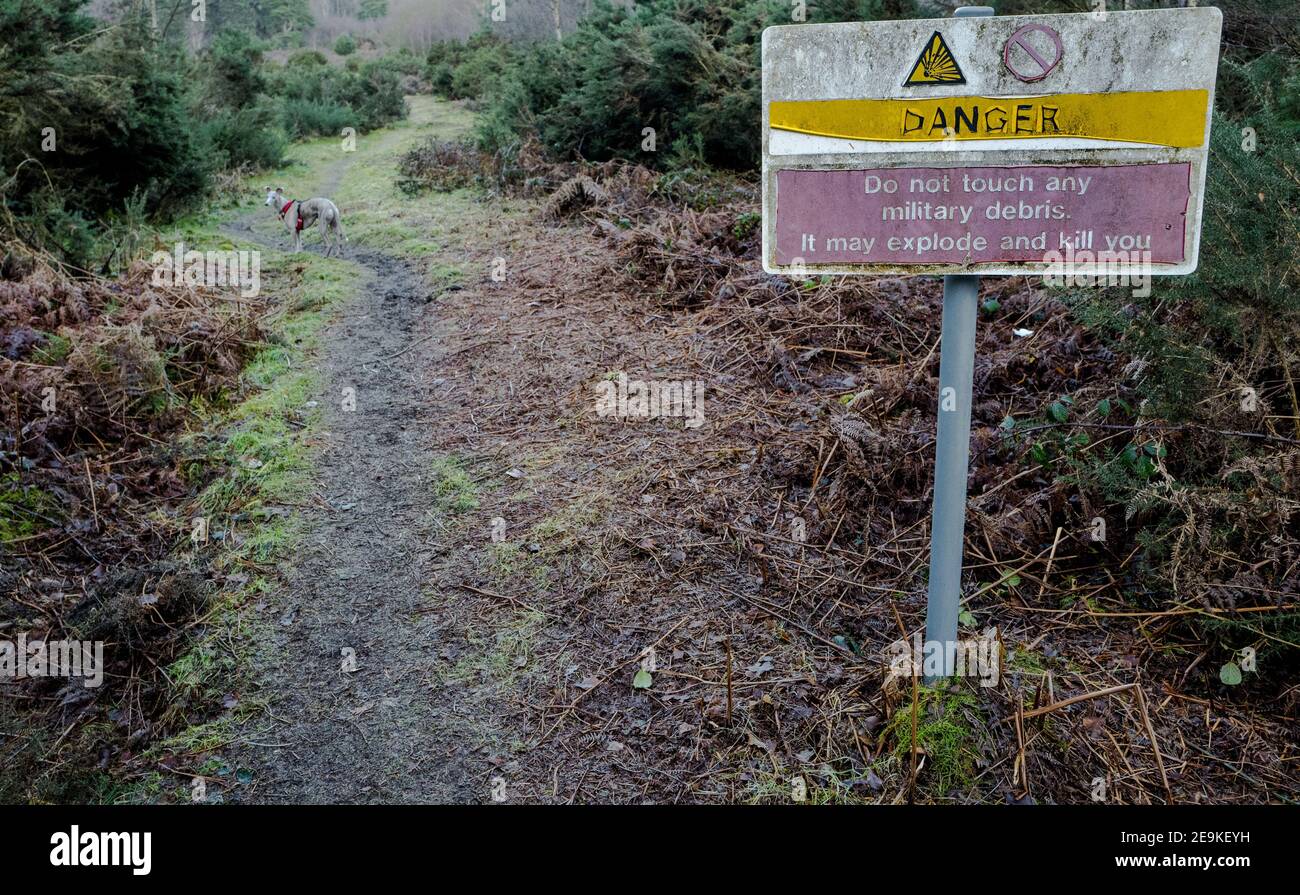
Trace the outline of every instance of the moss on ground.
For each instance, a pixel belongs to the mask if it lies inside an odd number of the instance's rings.
[[[975,724],[983,725],[975,698],[959,689],[932,688],[924,687],[918,690],[915,730],[917,748],[925,755],[924,787],[935,794],[942,796],[955,789],[967,789],[973,784],[977,754],[975,738]],[[893,742],[892,755],[905,768],[910,768],[913,726],[912,702],[908,702],[897,709],[885,730],[886,742]]]
[[[58,522],[60,511],[58,501],[51,495],[37,487],[22,484],[18,472],[0,476],[0,543],[11,542],[30,536]]]

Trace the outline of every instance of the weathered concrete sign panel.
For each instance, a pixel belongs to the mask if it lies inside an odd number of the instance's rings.
[[[1152,274],[1186,274],[1196,265],[1221,16],[1214,8],[769,27],[763,38],[764,268],[774,273],[1024,273],[1057,271],[1064,261],[1078,274],[1140,268]]]

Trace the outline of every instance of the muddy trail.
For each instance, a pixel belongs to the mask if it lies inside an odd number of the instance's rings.
[[[258,784],[240,791],[241,801],[323,803],[466,802],[475,798],[467,756],[461,698],[433,686],[430,677],[441,644],[435,616],[429,614],[424,587],[434,555],[429,501],[430,435],[437,422],[436,386],[427,379],[418,346],[434,337],[438,324],[430,302],[435,298],[415,264],[353,244],[344,247],[343,258],[366,268],[366,282],[325,331],[318,359],[320,389],[313,399],[321,414],[319,441],[314,447],[317,489],[302,511],[302,537],[285,569],[283,591],[264,608],[273,631],[272,666],[260,670],[261,689],[272,697],[272,708],[246,737],[240,762],[254,770]],[[242,217],[224,228],[231,236],[282,249],[289,237],[268,209]],[[314,195],[334,195],[352,160],[332,165]],[[323,250],[309,235],[307,252]]]

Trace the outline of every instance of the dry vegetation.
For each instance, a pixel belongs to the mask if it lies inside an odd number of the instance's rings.
[[[1075,323],[1061,296],[1020,278],[985,282],[977,352],[963,637],[996,627],[1004,673],[994,688],[967,679],[937,692],[886,679],[891,643],[923,627],[940,308],[939,283],[927,280],[822,278],[801,283],[759,272],[755,187],[613,163],[582,167],[521,163],[514,176],[462,146],[435,150],[439,181],[551,195],[510,249],[532,259],[506,282],[451,296],[445,308],[464,328],[438,364],[450,380],[447,442],[463,453],[476,492],[473,530],[464,529],[439,584],[477,594],[459,623],[467,633],[485,617],[501,629],[494,661],[450,658],[511,683],[502,696],[531,739],[492,758],[523,797],[548,801],[789,799],[792,777],[803,775],[815,800],[1089,802],[1104,782],[1106,802],[1295,800],[1295,636],[1266,622],[1293,618],[1297,605],[1294,476],[1263,473],[1294,468],[1295,441],[1284,435],[1246,431],[1219,437],[1140,416],[1131,359]],[[1180,451],[1221,451],[1224,471],[1261,470],[1254,513],[1239,508],[1236,548],[1197,549],[1196,525],[1179,532],[1170,560],[1154,567],[1134,535],[1152,511],[1112,505],[1087,473],[1092,454],[1148,462],[1153,501],[1185,501],[1196,515],[1215,509],[1211,489],[1173,489],[1167,466]],[[617,372],[643,380],[704,380],[708,423],[694,431],[677,420],[608,421],[593,412],[596,384]],[[1234,689],[1220,682],[1220,666],[1245,642],[1258,647],[1262,670]],[[511,542],[483,548],[486,519],[509,519]],[[634,686],[634,672],[650,646],[658,664],[651,687]],[[1104,542],[1092,538],[1098,516],[1108,525]],[[404,173],[418,178],[419,150]]]
[[[187,506],[200,482],[188,475],[177,440],[200,410],[232,388],[261,335],[260,304],[207,289],[153,285],[150,266],[139,264],[116,280],[74,280],[43,261],[10,246],[0,287],[0,396],[0,632],[24,632],[29,639],[104,641],[108,666],[104,686],[89,690],[78,680],[47,678],[0,682],[7,709],[25,713],[22,728],[33,732],[42,726],[70,733],[90,721],[109,722],[91,744],[98,748],[120,739],[138,745],[163,709],[159,672],[184,648],[209,595],[205,569],[175,551],[191,531]],[[0,763],[10,784],[33,783],[41,755],[34,741],[20,737],[4,742]]]

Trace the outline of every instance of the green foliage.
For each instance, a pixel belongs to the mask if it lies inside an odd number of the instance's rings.
[[[1150,290],[1128,288],[1090,289],[1066,296],[1078,320],[1134,360],[1106,399],[1090,407],[1064,404],[1045,407],[1044,421],[1063,425],[1030,445],[1031,458],[1075,484],[1095,511],[1106,517],[1118,543],[1141,547],[1134,562],[1138,592],[1159,599],[1190,599],[1221,608],[1256,603],[1262,594],[1295,594],[1293,563],[1287,558],[1298,522],[1286,438],[1297,438],[1295,382],[1300,376],[1300,134],[1300,66],[1286,33],[1265,27],[1277,14],[1247,1],[1246,11],[1225,9],[1225,54],[1221,60],[1212,127],[1198,270],[1190,276],[1153,279]],[[1252,618],[1231,615],[1195,618],[1199,636],[1228,647],[1296,642],[1298,613],[1278,612]],[[1141,426],[1154,420],[1171,427],[1170,435],[1112,433],[1093,444],[1079,443],[1074,424]]]
[[[1300,43],[1289,19],[1263,0],[1244,0],[1225,10],[1225,43],[1218,74],[1198,271],[1190,276],[1155,280],[1149,297],[1126,290],[1092,291],[1071,297],[1081,318],[1145,361],[1139,388],[1149,402],[1147,416],[1222,422],[1225,408],[1236,403],[1235,389],[1227,400],[1214,400],[1224,387],[1286,381],[1280,358],[1296,358],[1300,296],[1295,287],[1300,271],[1300,177],[1300,62],[1295,55]],[[1291,401],[1276,388],[1262,399]]]
[[[298,97],[288,97],[283,102],[283,122],[286,128],[294,137],[299,138],[316,135],[339,135],[345,127],[355,127],[355,119],[352,113],[346,106],[321,100]]]
[[[1290,402],[1280,387],[1287,377],[1279,361],[1296,355],[1300,299],[1295,286],[1300,270],[1300,227],[1295,216],[1300,205],[1300,141],[1300,67],[1295,59],[1267,54],[1247,63],[1223,59],[1219,109],[1213,120],[1199,267],[1194,275],[1156,281],[1148,297],[1125,289],[1074,295],[1075,306],[1084,319],[1146,362],[1140,383],[1150,414],[1177,420],[1221,421],[1237,404],[1237,388],[1223,398],[1225,379],[1229,386],[1261,386],[1261,399]],[[1263,383],[1277,384],[1271,392]]]
[[[341,56],[348,56],[355,52],[357,48],[357,44],[355,40],[351,35],[343,34],[338,37],[334,45],[334,52]]]
[[[338,134],[347,125],[364,132],[404,116],[402,74],[420,70],[418,59],[396,57],[343,69],[329,66],[318,52],[297,53],[284,68],[268,64],[263,57],[268,37],[280,44],[311,22],[306,0],[209,1],[210,46],[196,56],[186,52],[173,16],[160,24],[161,36],[152,29],[147,5],[122,6],[115,28],[103,28],[82,13],[88,0],[0,0],[0,231],[83,269],[107,269],[112,260],[129,261],[146,222],[165,222],[206,202],[218,170],[279,166],[289,137]]]
[[[78,14],[85,0],[38,3],[33,0],[5,0],[0,11],[0,141],[0,197],[8,228],[30,244],[87,267],[94,244],[92,222],[121,209],[126,202],[140,196],[150,214],[172,214],[192,206],[205,197],[212,165],[191,125],[183,60],[171,51],[152,47],[145,30],[131,22],[96,38],[92,24]]]
[[[269,72],[268,81],[271,92],[281,97],[283,108],[283,123],[290,136],[297,138],[316,135],[337,136],[344,127],[353,127],[362,132],[375,129],[405,116],[405,105],[398,72],[388,63],[379,61],[362,64],[356,70],[304,63]]]
[[[732,231],[735,238],[740,241],[747,239],[755,233],[761,223],[761,214],[757,212],[747,212],[740,215],[733,226]]]
[[[275,38],[282,46],[292,43],[294,35],[312,26],[314,22],[308,0],[257,0],[253,3],[246,0],[207,0],[207,29],[214,33],[230,31],[246,31],[264,38]]]
[[[363,20],[368,20],[384,18],[388,13],[388,4],[387,0],[361,0],[357,14],[357,18]]]
[[[290,68],[308,68],[316,66],[328,66],[328,59],[320,52],[316,50],[299,50],[291,55],[286,62],[286,66]]]
[[[619,157],[665,166],[681,163],[736,169],[753,168],[759,157],[760,62],[762,29],[770,25],[790,23],[790,6],[777,0],[649,0],[626,9],[598,0],[590,15],[560,43],[544,42],[507,53],[437,48],[430,54],[430,77],[436,88],[452,96],[485,96],[489,106],[480,131],[480,142],[490,151],[508,150],[532,127],[552,152],[598,160]],[[810,22],[907,17],[916,13],[910,0],[836,0],[811,7]],[[642,149],[648,127],[655,131],[656,154]]]
[[[219,34],[208,50],[207,120],[202,123],[200,131],[212,153],[216,169],[228,169],[244,167],[267,168],[281,164],[287,140],[280,124],[279,108],[265,94],[267,83],[263,73],[263,44],[244,31],[232,31]]]
[[[255,104],[242,108],[221,110],[211,119],[203,124],[201,130],[212,152],[217,168],[232,169],[247,166],[257,169],[273,168],[282,163],[287,140],[281,127],[281,107],[263,96]]]
[[[229,31],[218,34],[209,48],[209,98],[211,102],[239,106],[253,102],[266,86],[260,70],[263,59],[263,45],[246,32],[238,31]]]
[[[40,345],[33,351],[32,358],[33,363],[45,365],[57,365],[62,363],[67,357],[71,349],[71,342],[67,337],[54,333],[44,333]]]
[[[372,63],[377,67],[392,71],[402,76],[420,77],[424,75],[426,70],[425,62],[405,48],[401,48],[395,52],[391,52]]]
[[[436,94],[451,99],[477,98],[500,87],[502,76],[513,68],[514,54],[509,44],[489,31],[484,30],[473,35],[465,43],[446,41],[434,43],[428,52],[426,74]]]
[[[1134,295],[1131,290],[1094,291],[1072,297],[1080,318],[1107,334],[1130,353],[1145,360],[1141,383],[1151,414],[1177,420],[1221,418],[1240,387],[1253,387],[1265,381],[1282,384],[1287,374],[1276,364],[1281,356],[1296,356],[1300,301],[1295,285],[1300,269],[1300,227],[1295,216],[1300,206],[1300,144],[1297,140],[1300,116],[1287,105],[1300,101],[1300,83],[1293,60],[1291,77],[1262,91],[1255,109],[1235,119],[1216,112],[1213,122],[1198,271],[1190,276],[1156,280],[1148,296]],[[1226,60],[1223,65],[1263,86],[1263,73],[1278,62],[1267,57],[1244,67]],[[1213,402],[1212,395],[1222,395],[1227,371],[1231,397]],[[1289,401],[1277,388],[1263,398]],[[1249,133],[1253,129],[1255,149],[1243,149]]]
[[[33,486],[22,486],[18,474],[10,473],[0,477],[0,543],[10,542],[27,536],[58,522],[59,506],[52,496]]]

